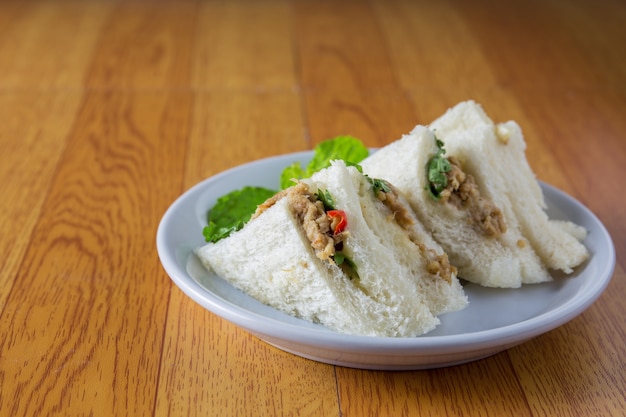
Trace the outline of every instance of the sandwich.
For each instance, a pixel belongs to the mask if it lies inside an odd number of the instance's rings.
[[[552,220],[548,218],[541,188],[525,156],[525,143],[520,127],[512,121],[495,125],[480,106],[472,100],[458,104],[428,126],[416,126],[409,134],[379,150],[360,163],[365,174],[390,181],[407,200],[421,222],[449,256],[450,262],[458,268],[458,276],[468,281],[490,287],[518,288],[522,285],[550,281],[555,270],[568,274],[587,259],[589,253],[582,242],[586,234],[584,229],[570,222]]]
[[[319,323],[338,332],[359,335],[395,337],[412,337],[432,331],[440,322],[439,315],[464,308],[468,301],[445,252],[424,229],[407,203],[388,182],[364,176],[355,166],[349,166],[337,159],[328,167],[277,193],[259,206],[250,220],[240,229],[224,239],[204,245],[195,252],[206,267],[248,295],[283,312],[315,323]]]

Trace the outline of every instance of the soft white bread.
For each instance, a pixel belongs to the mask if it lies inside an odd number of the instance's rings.
[[[567,272],[586,258],[586,249],[572,235],[581,230],[548,220],[544,210],[543,196],[524,154],[525,145],[520,133],[511,122],[497,128],[475,103],[467,102],[458,105],[427,127],[418,126],[409,134],[378,151],[361,163],[365,174],[389,180],[405,195],[421,221],[441,245],[459,271],[459,277],[485,286],[515,288],[527,283],[534,283],[552,280],[547,268],[558,268]],[[473,223],[466,207],[435,200],[431,196],[427,172],[428,161],[439,151],[435,138],[444,141],[447,156],[456,158],[465,173],[473,177],[481,198],[499,210],[505,225],[503,232],[488,236]],[[557,263],[549,259],[559,258]]]
[[[341,269],[332,263],[317,258],[286,198],[282,198],[258,217],[250,221],[243,229],[216,243],[210,243],[198,249],[197,254],[204,265],[237,288],[254,298],[285,313],[324,325],[339,332],[353,334],[379,336],[396,336],[418,333],[432,328],[437,324],[431,314],[418,320],[417,313],[409,308],[401,308],[376,301],[345,275]],[[416,305],[423,311],[422,305]]]
[[[424,225],[433,235],[434,239],[442,246],[450,258],[450,262],[458,268],[458,276],[469,281],[492,287],[519,287],[522,283],[522,266],[515,247],[511,247],[499,238],[487,238],[476,230],[474,226],[468,222],[465,211],[433,199],[428,191],[429,185],[426,175],[426,167],[430,158],[438,152],[433,132],[422,126],[417,126],[411,133],[379,150],[360,164],[368,175],[385,178],[395,185],[405,196]],[[550,276],[543,272],[544,281]]]
[[[446,144],[449,154],[466,154],[467,166],[479,183],[483,183],[485,189],[490,189],[498,194],[492,197],[505,204],[510,201],[506,209],[513,212],[506,215],[506,219],[517,220],[512,226],[520,230],[547,268],[569,273],[588,258],[588,251],[580,242],[586,234],[584,230],[570,222],[558,222],[550,220],[545,211],[545,204],[540,186],[525,156],[526,145],[520,126],[514,121],[496,124],[489,118],[480,105],[473,101],[468,101],[457,104],[429,126]]]
[[[358,277],[350,277],[330,259],[322,259],[316,255],[289,193],[285,194],[257,217],[248,222],[243,229],[216,243],[210,243],[197,250],[197,254],[205,266],[238,288],[260,301],[289,314],[322,324],[339,332],[362,335],[399,337],[420,335],[433,329],[439,322],[436,314],[462,308],[468,303],[455,276],[451,282],[436,283],[444,279],[426,273],[422,263],[413,261],[402,245],[411,244],[400,234],[402,230],[388,213],[381,209],[382,202],[368,197],[364,177],[352,168],[348,168],[341,162],[335,162],[332,167],[322,171],[305,182],[312,193],[322,190],[330,192],[337,207],[346,213],[348,224],[342,252],[354,263]],[[370,229],[370,222],[383,230],[385,225],[395,231],[381,236]],[[420,259],[418,248],[413,244],[413,258]],[[433,312],[428,305],[433,302]]]
[[[456,271],[449,271],[450,275],[445,278],[440,275],[434,275],[427,272],[429,263],[448,262],[443,250],[425,230],[406,201],[400,196],[391,208],[378,198],[370,181],[354,167],[347,167],[343,161],[333,161],[331,167],[316,174],[309,180],[304,180],[314,188],[325,188],[333,197],[337,206],[345,211],[349,220],[349,234],[344,251],[355,264],[359,275],[360,285],[374,298],[395,304],[412,304],[419,300],[436,316],[443,313],[463,309],[467,304],[467,299],[456,276]],[[401,218],[405,219],[402,227],[397,221]]]

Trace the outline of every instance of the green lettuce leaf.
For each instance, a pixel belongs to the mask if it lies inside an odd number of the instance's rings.
[[[245,223],[247,223],[259,204],[261,204],[276,193],[276,191],[261,187],[256,187],[248,186],[241,189],[233,191],[219,198],[207,215],[208,225],[203,230],[203,234],[207,242],[216,242],[228,236],[233,232],[242,228]]]
[[[298,179],[307,178],[330,165],[330,161],[339,159],[345,161],[347,165],[356,165],[369,155],[369,149],[358,139],[348,135],[340,136],[319,143],[314,149],[314,155],[311,161],[307,165],[305,169],[298,163],[294,163],[283,170],[280,180],[280,185],[282,189],[287,188],[293,184],[293,179]]]
[[[307,166],[306,175],[310,176],[314,173],[326,167],[330,166],[330,161],[339,159],[351,164],[357,164],[369,155],[369,150],[365,147],[361,141],[351,136],[337,136],[339,137],[322,142],[315,147],[314,152],[314,156]]]
[[[266,188],[249,186],[231,192],[219,198],[207,215],[208,224],[203,230],[205,241],[214,243],[228,236],[235,231],[239,230],[248,222],[258,206],[277,192]],[[369,155],[369,150],[356,138],[349,136],[340,136],[320,143],[315,147],[313,159],[304,168],[296,162],[288,166],[283,170],[279,179],[281,190],[294,185],[293,179],[309,178],[313,173],[329,166],[331,160],[342,159],[349,165],[355,166],[360,170],[358,163]],[[333,207],[332,195],[322,192],[320,197],[328,207]]]
[[[280,188],[285,189],[293,185],[294,185],[294,179],[300,179],[305,177],[306,173],[299,162],[294,162],[294,163],[285,168],[282,172],[280,178]]]

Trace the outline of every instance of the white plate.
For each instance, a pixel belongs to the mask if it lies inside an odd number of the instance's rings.
[[[219,277],[206,271],[191,252],[204,243],[202,230],[206,223],[206,212],[220,196],[246,185],[256,185],[276,189],[281,170],[296,160],[304,165],[313,156],[311,151],[263,159],[225,171],[194,186],[173,203],[162,218],[157,234],[157,249],[164,268],[176,285],[201,306],[246,330],[268,343],[288,352],[310,359],[336,365],[368,369],[403,370],[433,368],[464,363],[492,355],[560,326],[580,314],[598,298],[610,281],[615,266],[615,250],[609,234],[593,213],[577,201],[556,188],[542,183],[550,217],[570,220],[585,227],[589,232],[585,243],[591,254],[590,259],[570,276],[560,277],[553,282],[526,286],[520,289],[490,289],[471,284],[464,285],[471,305],[461,311],[442,315],[440,326],[428,334],[413,338],[361,337],[337,333],[322,326],[292,317],[260,303],[231,286]]]

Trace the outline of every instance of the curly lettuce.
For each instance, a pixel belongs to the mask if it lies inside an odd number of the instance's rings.
[[[234,232],[241,229],[249,220],[259,204],[261,204],[276,193],[276,191],[261,187],[254,187],[248,186],[241,189],[233,191],[219,198],[216,203],[209,211],[207,215],[208,225],[202,230],[206,241],[214,243],[229,236]]]
[[[284,169],[280,178],[280,186],[282,190],[292,185],[294,180],[305,178],[309,177],[315,173],[329,166],[332,160],[343,160],[348,165],[356,165],[369,155],[369,150],[360,140],[351,136],[339,136],[320,143],[314,148],[314,156],[304,169],[299,162],[295,162]]]
[[[258,206],[276,193],[278,191],[260,187],[247,186],[229,193],[219,198],[216,203],[209,211],[207,215],[208,224],[203,230],[205,241],[214,243],[229,236],[234,232],[240,230],[248,222]],[[307,178],[316,172],[330,166],[330,161],[338,159],[344,160],[349,165],[356,165],[369,155],[369,151],[360,140],[350,136],[340,136],[335,138],[322,142],[314,148],[314,156],[304,169],[299,163],[291,164],[282,171],[280,178],[280,188],[284,189],[294,184],[293,180]],[[322,193],[318,196],[322,201],[331,208],[334,204],[330,195]]]

